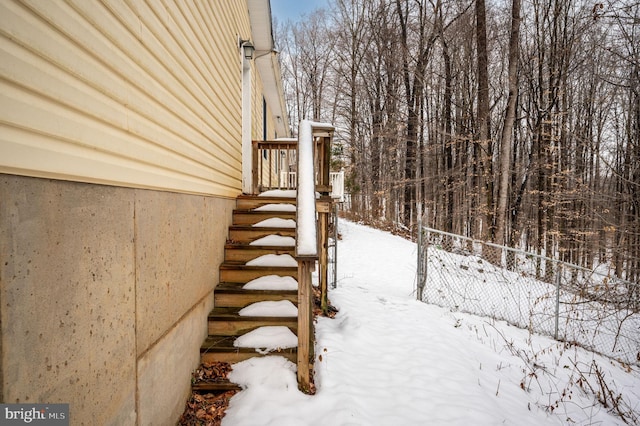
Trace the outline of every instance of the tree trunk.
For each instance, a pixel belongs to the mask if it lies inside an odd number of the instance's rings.
[[[477,98],[478,102],[477,113],[478,128],[476,140],[478,147],[476,151],[478,164],[478,189],[480,197],[478,204],[479,216],[481,221],[480,238],[485,241],[491,240],[492,216],[492,169],[491,164],[492,160],[490,134],[490,116],[488,70],[488,57],[486,11],[484,0],[476,0],[476,34],[478,86]]]
[[[519,29],[520,25],[520,0],[512,0],[511,32],[509,44],[508,71],[508,96],[507,105],[501,139],[500,160],[500,173],[497,212],[495,242],[502,245],[506,243],[506,233],[508,224],[509,196],[509,184],[511,176],[511,151],[516,110],[518,83]]]

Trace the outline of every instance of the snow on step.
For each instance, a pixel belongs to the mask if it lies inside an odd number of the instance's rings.
[[[270,235],[263,237],[250,243],[250,245],[269,246],[295,246],[295,239],[292,237],[288,237],[277,235]]]
[[[297,190],[271,190],[260,193],[258,196],[261,197],[277,197],[292,198],[296,198],[297,194]]]
[[[296,206],[292,204],[267,204],[260,207],[253,209],[253,211],[268,211],[272,212],[276,211],[281,212],[295,212],[296,210]]]
[[[296,224],[295,220],[291,219],[273,218],[269,218],[257,223],[252,225],[254,227],[269,227],[290,228],[296,228]]]
[[[298,314],[298,309],[293,303],[287,300],[280,301],[267,301],[257,302],[245,307],[239,311],[239,316],[279,317],[296,317]]]
[[[271,399],[267,402],[264,396],[255,396],[253,397],[259,403],[247,409],[247,419],[251,419],[248,423],[260,423],[261,417],[253,407],[257,407],[273,419],[272,410],[284,411],[290,408],[294,410],[276,419],[270,424],[283,424],[283,419],[288,419],[296,415],[298,419],[305,419],[292,424],[308,424],[309,417],[305,417],[304,410],[296,410],[294,404],[302,398],[309,398],[307,395],[302,395],[297,391],[298,385],[296,378],[297,367],[295,363],[281,356],[268,356],[266,357],[253,357],[235,364],[233,370],[228,374],[228,379],[244,388],[253,387],[257,389],[269,389],[273,400],[284,401],[277,408],[269,406]],[[305,404],[311,405],[312,400],[308,400]],[[276,370],[280,374],[273,374]],[[262,391],[254,393],[260,395]],[[342,424],[347,424],[346,419]],[[334,396],[340,392],[334,392]],[[283,409],[279,407],[288,407]],[[323,424],[319,422],[315,424]]]
[[[249,348],[255,348],[257,352],[264,354],[279,349],[284,349],[297,347],[298,338],[287,326],[264,326],[238,337],[234,342],[234,347]]]
[[[268,275],[266,276],[259,277],[250,281],[243,286],[243,289],[252,290],[298,290],[298,283],[294,278],[289,276]]]
[[[246,263],[247,266],[277,267],[297,267],[298,265],[297,261],[289,254],[284,254],[280,255],[276,254],[266,254],[252,260]]]

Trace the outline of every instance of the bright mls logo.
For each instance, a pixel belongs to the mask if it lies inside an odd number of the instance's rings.
[[[44,426],[69,426],[69,404],[0,404],[0,425],[21,425],[30,424]]]

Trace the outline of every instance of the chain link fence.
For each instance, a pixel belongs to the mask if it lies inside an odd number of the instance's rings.
[[[423,227],[418,239],[418,298],[422,301],[455,310],[503,320],[532,332],[551,336],[558,340],[575,343],[590,350],[630,364],[640,365],[640,289],[638,284],[617,279],[606,269],[590,270],[549,258]]]

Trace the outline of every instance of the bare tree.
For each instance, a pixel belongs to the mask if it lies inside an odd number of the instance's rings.
[[[640,4],[637,0],[598,2],[551,0],[512,1],[505,5],[484,0],[332,0],[330,13],[318,13],[297,24],[285,25],[282,53],[289,96],[294,104],[294,120],[306,116],[335,122],[347,146],[348,189],[360,202],[352,205],[365,220],[388,220],[410,228],[416,203],[423,203],[429,213],[428,224],[445,230],[512,245],[585,266],[610,265],[617,277],[640,280],[640,75],[639,64]],[[551,273],[549,265],[539,264],[540,277]]]
[[[475,150],[477,169],[476,182],[477,192],[479,196],[478,205],[478,236],[485,241],[491,240],[493,215],[492,163],[491,134],[489,99],[488,55],[486,9],[484,0],[475,0],[476,24],[476,40],[478,81],[477,100],[477,132]]]
[[[516,110],[518,86],[519,37],[520,23],[520,0],[512,0],[511,23],[511,28],[509,42],[508,65],[508,96],[500,145],[499,160],[500,158],[499,171],[499,185],[497,205],[496,222],[495,242],[499,244],[506,244],[506,239],[507,223],[509,207],[509,188],[511,180],[512,154],[512,149],[514,129],[516,118]]]

